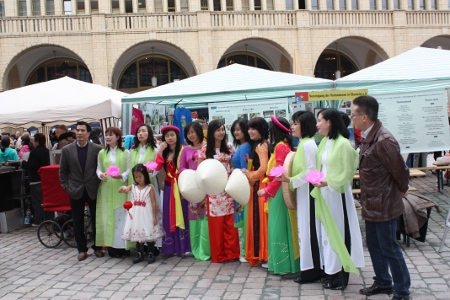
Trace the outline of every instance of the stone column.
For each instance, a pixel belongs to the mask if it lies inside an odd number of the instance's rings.
[[[431,11],[431,1],[429,0],[425,0],[424,6],[425,10],[429,11],[430,9]],[[432,0],[434,1],[436,0]]]
[[[412,10],[418,11],[419,9],[420,11],[420,0],[413,0],[413,6]]]
[[[261,0],[261,10],[263,11],[267,11],[267,0]],[[295,2],[292,4],[298,3],[296,0],[292,1]]]
[[[234,0],[234,10],[237,11],[242,11],[242,0]]]
[[[249,10],[251,11],[255,11],[255,5],[254,0],[249,0]]]
[[[226,4],[226,0],[220,0],[221,11],[227,11]]]
[[[162,6],[163,12],[168,12],[168,1],[166,0],[162,0]]]
[[[325,0],[318,0],[318,10],[324,11],[327,10],[327,1]]]
[[[45,16],[46,14],[46,1],[44,0],[40,0],[40,12],[42,16]]]
[[[63,15],[63,4],[62,0],[55,0],[54,3],[55,16],[59,16]]]
[[[119,10],[120,14],[124,14],[126,12],[125,1],[126,0],[119,0]],[[111,9],[111,14],[112,12],[112,7]]]
[[[213,0],[208,0],[208,10],[210,11],[214,11],[214,5]]]
[[[138,13],[138,0],[132,0],[132,9],[133,13]]]
[[[91,13],[91,1],[89,0],[85,0],[85,10],[86,14],[90,15]]]
[[[179,0],[175,0],[175,12],[181,12],[181,1]]]
[[[33,11],[32,0],[26,0],[26,15],[29,16],[33,16]]]
[[[72,15],[77,15],[77,0],[71,0],[71,7],[72,5],[71,9]]]
[[[88,67],[93,79],[93,83],[102,85],[103,86],[109,86],[110,77],[108,65],[107,42],[106,38],[105,17],[104,15],[92,15],[92,52],[91,56],[92,58],[90,62],[87,61],[85,62]]]

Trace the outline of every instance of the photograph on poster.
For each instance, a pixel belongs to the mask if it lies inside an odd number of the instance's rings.
[[[260,113],[258,112],[254,113],[250,113],[249,116],[250,119],[258,117],[260,117]]]
[[[212,120],[219,120],[223,123],[221,124],[225,124],[225,118],[222,116],[214,116],[213,115]]]
[[[286,118],[286,110],[284,109],[280,109],[282,110],[276,110],[275,113],[276,117],[281,117]]]
[[[351,101],[343,101],[341,104],[341,108],[350,108],[351,106]]]
[[[316,121],[318,119],[318,115],[321,110],[323,110],[323,108],[314,108],[314,114],[316,118]]]
[[[313,114],[313,103],[305,103],[305,110],[308,111],[312,112]]]
[[[145,124],[150,125],[151,125],[151,118],[149,114],[146,114],[145,117]]]
[[[274,116],[274,112],[271,110],[267,111],[263,111],[263,114],[264,118],[270,118],[273,114]]]
[[[238,114],[237,117],[238,119],[245,118],[243,119],[248,119],[248,114]]]

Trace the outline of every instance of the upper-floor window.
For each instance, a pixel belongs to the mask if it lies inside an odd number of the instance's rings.
[[[46,15],[55,15],[54,2],[54,0],[48,0],[45,2],[46,8]]]
[[[242,10],[244,11],[248,11],[250,9],[249,6],[249,0],[242,0]]]
[[[267,0],[266,4],[267,6],[267,10],[274,10],[273,1],[274,0]]]
[[[84,0],[77,0],[77,14],[86,14],[85,9],[85,4]]]
[[[208,10],[208,0],[201,0],[200,2],[201,6],[201,10]]]
[[[406,9],[411,10],[413,9],[413,7],[412,0],[408,0],[408,8]]]
[[[141,13],[146,12],[146,1],[138,1],[138,11]]]
[[[400,0],[394,0],[393,3],[394,1],[393,5],[394,3],[394,9],[396,10],[400,9]]]
[[[4,17],[5,15],[4,1],[0,0],[0,17]]]
[[[352,10],[359,10],[359,1],[355,0],[352,0]]]
[[[333,10],[333,0],[327,0],[326,2],[327,6],[327,10]]]
[[[314,10],[318,10],[318,0],[311,0],[311,9]]]
[[[72,2],[69,0],[64,0],[63,7],[64,5],[64,15],[72,15]]]
[[[286,6],[286,10],[293,10],[293,5],[292,0],[286,0],[285,2]]]
[[[381,2],[382,6],[381,8],[382,10],[386,10],[389,8],[387,7],[388,3],[387,4],[388,0],[382,0],[382,4]]]
[[[233,11],[234,9],[234,5],[233,0],[226,0],[226,10],[229,11]]]
[[[159,13],[163,11],[162,4],[162,0],[155,0],[154,3],[155,12]]]
[[[417,9],[421,10],[425,10],[425,1],[423,0],[419,0],[419,8]]]
[[[99,7],[98,2],[100,1],[96,0],[91,0],[91,14],[95,14],[98,13]],[[145,1],[144,2],[145,4]]]
[[[436,1],[437,3],[437,0],[431,0],[430,3],[430,9],[432,10],[436,10],[437,5]]]
[[[119,0],[111,0],[111,5],[112,13],[120,13],[120,9]]]
[[[272,70],[269,64],[261,57],[257,55],[250,52],[244,51],[246,52],[236,52],[228,54],[222,57],[217,66],[217,68],[221,68],[232,64],[237,63],[244,65],[255,67],[268,70]]]
[[[376,1],[374,0],[370,0],[370,10],[376,10]]]
[[[339,10],[346,10],[346,1],[344,0],[339,0]]]
[[[220,0],[213,0],[213,3],[214,11],[221,11],[221,5]]]
[[[298,0],[299,9],[306,9],[306,1],[304,0]]]
[[[168,12],[174,12],[176,11],[175,6],[175,0],[169,0],[167,1],[168,5]]]
[[[261,0],[254,0],[255,10],[260,10],[262,9],[261,4]],[[291,6],[292,6],[292,2],[291,0],[287,0],[291,2]],[[292,8],[291,9],[292,11]]]
[[[24,0],[19,0],[18,3],[18,15],[21,16],[27,16],[26,1]]]
[[[41,9],[40,0],[33,0],[32,2],[32,6],[33,16],[40,16],[41,14]]]
[[[128,13],[133,13],[133,4],[132,6],[133,1],[131,0],[125,0],[125,12]]]

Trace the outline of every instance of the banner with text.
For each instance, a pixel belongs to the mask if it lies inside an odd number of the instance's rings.
[[[447,110],[447,101],[446,90],[436,90],[432,91],[396,94],[386,95],[377,95],[377,100],[379,103],[379,112],[378,117],[385,127],[392,133],[399,143],[402,153],[409,153],[432,152],[450,149],[450,137],[449,124]]]

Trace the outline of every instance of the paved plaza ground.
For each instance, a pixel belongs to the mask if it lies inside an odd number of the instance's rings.
[[[183,257],[157,258],[156,263],[148,265],[144,262],[133,265],[130,258],[121,259],[105,257],[97,258],[91,253],[85,261],[78,262],[76,249],[70,248],[63,244],[55,249],[47,249],[40,244],[36,235],[36,228],[27,227],[7,234],[0,234],[0,299],[209,299],[326,299],[331,300],[367,298],[357,292],[366,285],[371,285],[373,273],[371,261],[365,244],[366,267],[361,269],[360,277],[351,274],[349,285],[345,291],[324,290],[319,282],[303,286],[276,275],[272,275],[260,266],[252,267],[248,264],[238,262],[215,264],[208,261],[197,261],[192,257]],[[448,185],[440,194],[437,190],[436,176],[428,172],[426,177],[412,179],[411,184],[421,193],[439,204],[443,210],[440,214],[432,210],[425,244],[412,239],[410,248],[400,241],[412,278],[411,294],[415,300],[424,299],[450,299],[450,234],[442,253],[438,252],[445,227],[445,217],[450,206]],[[386,295],[376,295],[367,299],[391,299]],[[365,236],[364,222],[360,222],[364,238]]]

